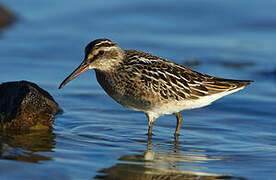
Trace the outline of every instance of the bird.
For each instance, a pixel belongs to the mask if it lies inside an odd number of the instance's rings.
[[[60,84],[59,89],[63,87],[70,81],[84,72],[90,69],[94,69],[97,81],[107,94],[118,103],[129,109],[146,113],[148,120],[148,136],[152,136],[152,130],[154,121],[162,115],[166,115],[173,114],[177,120],[174,137],[178,138],[183,118],[179,111],[203,107],[209,105],[214,101],[222,97],[240,90],[250,84],[252,80],[240,80],[228,79],[212,76],[195,71],[189,68],[166,59],[151,54],[136,50],[123,50],[113,41],[105,38],[101,38],[90,42],[85,48],[85,54],[84,59],[78,67]]]

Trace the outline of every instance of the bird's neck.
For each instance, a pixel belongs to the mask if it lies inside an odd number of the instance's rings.
[[[118,76],[115,73],[102,71],[100,70],[95,70],[96,74],[96,77],[98,82],[101,86],[107,93],[108,94],[112,97],[113,97],[114,93],[114,85],[118,83],[116,83],[116,78],[113,78]]]

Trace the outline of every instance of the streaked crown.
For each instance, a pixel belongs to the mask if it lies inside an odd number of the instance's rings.
[[[89,54],[91,51],[96,50],[100,48],[108,47],[117,46],[117,44],[112,41],[108,39],[97,39],[93,41],[92,41],[88,44],[87,45],[85,48],[85,54]]]

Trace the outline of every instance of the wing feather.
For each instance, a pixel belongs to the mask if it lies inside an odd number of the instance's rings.
[[[152,92],[156,94],[161,98],[167,100],[171,99],[175,99],[180,101],[186,99],[197,99],[201,97],[223,92],[225,91],[229,91],[249,85],[251,81],[241,80],[234,80],[219,78],[200,73],[178,64],[176,64],[167,60],[153,55],[138,51],[132,50],[126,50],[128,58],[125,58],[129,61],[123,63],[125,63],[124,69],[135,75],[134,77],[136,82],[144,84],[145,88]]]

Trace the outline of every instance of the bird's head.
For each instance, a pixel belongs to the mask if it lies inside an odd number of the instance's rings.
[[[108,39],[98,39],[91,42],[86,46],[85,51],[85,57],[81,64],[60,84],[59,89],[66,85],[67,83],[82,73],[90,69],[95,69],[101,71],[111,71],[119,65],[120,63],[124,58],[124,52],[117,44],[112,41]]]

